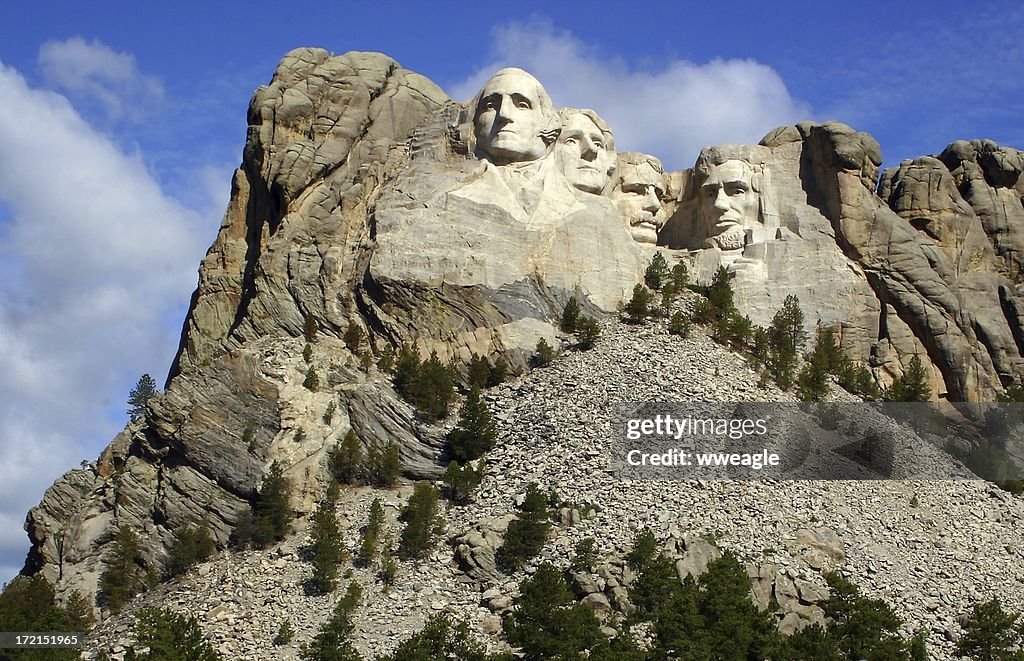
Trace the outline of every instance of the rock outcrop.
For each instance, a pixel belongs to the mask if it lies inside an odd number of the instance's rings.
[[[927,358],[936,395],[955,400],[987,400],[1022,375],[1023,332],[1019,291],[1023,225],[1021,153],[985,142],[955,143],[937,158],[905,163],[886,173],[876,194],[882,153],[874,139],[840,124],[804,124],[775,130],[756,146],[723,146],[707,152],[692,171],[665,174],[656,158],[634,153],[615,155],[612,132],[592,110],[556,111],[539,82],[517,69],[499,71],[469,104],[455,103],[430,81],[381,54],[299,49],[288,54],[250,103],[245,148],[218,236],[205,258],[165,391],[150,401],[146,417],[117,436],[97,463],[61,477],[29,514],[26,525],[33,545],[25,568],[57,583],[59,593],[95,593],[109,541],[122,524],[141,532],[146,563],[160,567],[176,529],[206,521],[222,546],[276,460],[294,486],[294,508],[309,513],[323,485],[325,455],[352,429],[366,446],[396,442],[409,477],[437,477],[442,428],[420,421],[378,370],[361,367],[364,360],[405,343],[459,365],[476,355],[504,358],[520,373],[540,338],[556,345],[557,316],[570,296],[577,295],[588,315],[607,316],[628,296],[658,245],[706,281],[721,264],[733,271],[737,301],[755,322],[766,323],[788,294],[798,294],[808,320],[839,328],[842,346],[872,367],[883,386],[900,373],[915,353]],[[488,575],[487,534],[465,539],[464,561]],[[644,389],[628,391],[609,383],[609,397],[636,398]],[[342,339],[354,327],[364,339],[354,351]],[[310,369],[327,385],[318,389],[303,386]],[[751,387],[742,391],[749,398],[779,397]]]

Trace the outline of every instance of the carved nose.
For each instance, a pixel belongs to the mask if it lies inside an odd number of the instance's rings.
[[[715,198],[714,208],[723,211],[730,209],[730,206],[728,196],[723,188],[719,188]]]
[[[660,210],[661,204],[654,187],[649,185],[646,190],[643,209],[653,214]]]
[[[497,118],[503,122],[508,123],[513,121],[511,115],[512,103],[511,99],[502,99],[497,108]]]
[[[597,150],[591,141],[584,139],[581,144],[581,158],[590,161],[595,160],[597,155]]]

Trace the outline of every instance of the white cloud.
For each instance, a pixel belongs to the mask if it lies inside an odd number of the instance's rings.
[[[79,101],[97,101],[111,119],[139,120],[146,115],[151,106],[158,104],[164,99],[164,87],[158,78],[142,74],[139,70],[133,54],[117,52],[97,40],[88,43],[80,37],[73,37],[64,41],[48,41],[41,47],[38,57],[38,66],[48,83],[67,93]]]
[[[672,170],[692,166],[702,146],[727,143],[755,143],[772,128],[811,118],[808,105],[792,98],[780,76],[771,68],[752,60],[713,60],[703,65],[683,60],[669,60],[656,70],[637,70],[620,59],[602,57],[596,49],[576,39],[569,31],[556,31],[548,22],[535,20],[528,23],[511,23],[495,30],[493,59],[452,89],[453,99],[469,100],[493,71],[506,66],[516,66],[530,71],[542,82],[556,105],[592,108],[608,122],[614,133],[619,151],[640,151],[656,155]]]
[[[165,195],[137,155],[128,154],[81,118],[64,96],[31,88],[17,71],[0,64],[0,202],[6,216],[0,223],[0,402],[0,566],[20,566],[28,543],[20,525],[28,508],[36,504],[52,480],[84,459],[93,459],[121,425],[128,390],[142,372],[149,372],[160,382],[176,349],[178,327],[168,328],[166,318],[178,317],[197,281],[196,267],[217,225]],[[18,546],[21,556],[7,551]]]

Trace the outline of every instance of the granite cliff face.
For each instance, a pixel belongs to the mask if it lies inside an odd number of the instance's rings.
[[[590,314],[612,313],[639,280],[655,249],[684,262],[705,281],[720,264],[733,271],[738,303],[756,322],[767,323],[788,293],[798,294],[810,328],[818,321],[839,329],[843,346],[887,384],[917,354],[928,359],[936,395],[955,400],[987,400],[1024,374],[1019,295],[1024,208],[1021,152],[985,142],[955,142],[938,157],[903,163],[879,177],[882,153],[874,139],[840,124],[802,124],[773,131],[758,146],[724,146],[707,150],[692,170],[666,174],[653,156],[615,153],[612,132],[593,112],[554,108],[539,82],[517,69],[498,72],[469,104],[454,103],[434,84],[383,55],[300,49],[288,54],[250,103],[245,151],[218,236],[204,260],[166,390],[151,401],[145,421],[127,426],[89,469],[72,471],[53,485],[25,523],[33,544],[26,569],[43,572],[61,591],[95,592],[105,546],[122,523],[142,532],[146,560],[159,567],[175,529],[206,519],[223,545],[273,460],[280,460],[296,489],[295,508],[309,512],[320,489],[325,454],[351,428],[367,443],[397,442],[409,477],[436,477],[441,429],[420,422],[379,371],[363,369],[341,338],[352,325],[363,331],[365,352],[409,343],[459,364],[475,355],[502,355],[519,372],[540,337],[555,343],[557,317],[568,296],[579,295]],[[311,364],[326,385],[315,393],[304,387],[303,324],[308,316],[319,323]],[[332,401],[338,413],[323,416]]]

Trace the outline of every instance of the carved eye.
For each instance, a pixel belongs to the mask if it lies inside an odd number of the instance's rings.
[[[564,139],[564,144],[575,144],[577,143],[577,139],[573,137],[569,137]]]
[[[601,140],[596,140],[592,143],[595,148],[602,149],[604,148],[604,144]]]
[[[516,102],[516,107],[523,109],[531,109],[532,105],[527,100],[523,99]]]
[[[732,196],[737,196],[742,195],[746,193],[748,189],[746,185],[741,183],[734,183],[726,190]]]

